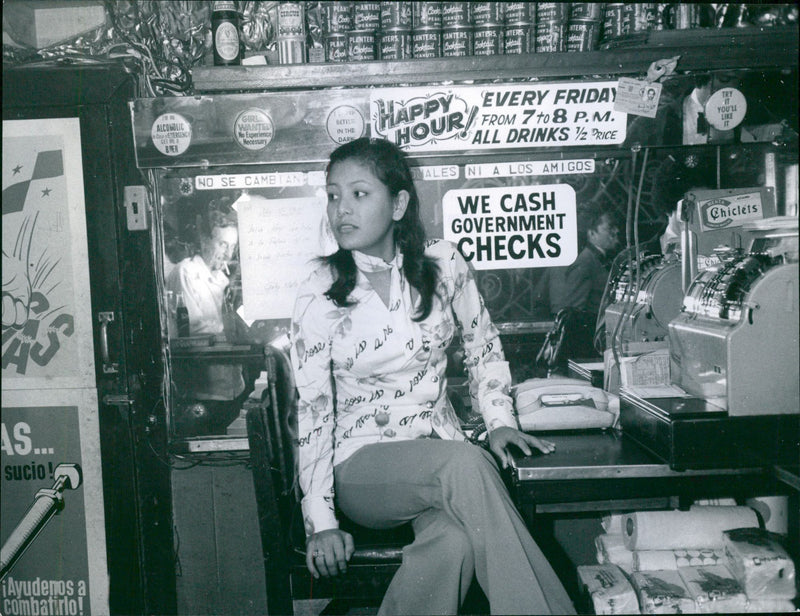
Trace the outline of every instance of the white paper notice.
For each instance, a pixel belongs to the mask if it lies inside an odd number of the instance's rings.
[[[620,358],[621,366],[621,382],[623,387],[643,387],[666,386],[670,385],[670,358],[668,348],[655,351],[634,357],[628,357]]]
[[[291,317],[297,287],[312,272],[314,258],[336,251],[336,244],[327,222],[325,194],[321,192],[318,196],[305,198],[271,199],[250,195],[239,200],[236,205],[238,211],[244,318],[247,322],[260,319],[279,319]]]
[[[576,200],[575,191],[570,184],[551,184],[450,190],[443,196],[442,203],[444,239],[454,242],[463,256],[477,270],[563,266],[571,264],[578,256]]]

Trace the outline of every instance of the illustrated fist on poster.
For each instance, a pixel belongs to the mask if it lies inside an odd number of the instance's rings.
[[[2,258],[2,326],[4,330],[8,328],[21,329],[28,320],[30,308],[31,286],[25,261],[11,257],[3,251]]]

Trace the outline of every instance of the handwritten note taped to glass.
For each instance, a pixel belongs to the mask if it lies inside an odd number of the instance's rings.
[[[317,195],[303,198],[269,199],[255,195],[247,195],[236,202],[239,224],[241,273],[245,320],[290,318],[297,289],[314,268],[313,259],[336,251],[336,244],[327,222],[325,194],[321,192]]]

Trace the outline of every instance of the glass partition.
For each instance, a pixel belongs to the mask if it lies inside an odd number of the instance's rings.
[[[138,162],[157,167],[156,251],[161,263],[163,332],[169,361],[171,433],[174,439],[240,437],[245,434],[241,410],[248,400],[260,399],[265,345],[287,348],[294,292],[316,258],[336,249],[326,223],[324,162],[331,150],[330,117],[368,117],[369,91],[361,89],[335,91],[206,96],[176,100],[135,101],[134,110]],[[616,242],[606,248],[605,263],[628,244],[638,244],[642,253],[661,254],[659,239],[683,194],[689,189],[772,187],[779,215],[797,213],[797,70],[719,72],[669,77],[664,80],[655,118],[628,114],[626,142],[614,147],[533,148],[480,148],[474,144],[461,151],[409,151],[427,234],[455,242],[472,265],[477,283],[501,335],[515,382],[538,375],[535,358],[559,308],[557,278],[585,250],[600,211],[608,227],[616,227]],[[185,154],[175,157],[155,152],[149,136],[155,117],[175,110],[195,132]],[[262,150],[249,150],[245,142],[237,144],[228,133],[242,115],[270,116],[272,108],[283,124],[263,134]],[[456,352],[449,373],[454,382],[464,375]],[[595,329],[598,307],[591,306],[586,328]],[[725,114],[739,114],[735,127],[724,130]],[[573,358],[583,358],[593,348],[568,349]],[[733,93],[726,102],[724,92],[742,92],[746,105]],[[716,117],[708,103],[720,98]]]

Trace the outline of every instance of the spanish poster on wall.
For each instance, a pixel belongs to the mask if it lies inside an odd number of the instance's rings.
[[[108,612],[108,582],[96,384],[80,132],[78,118],[3,121],[2,206],[3,221],[2,360],[2,417],[0,436],[0,488],[0,536],[4,569],[8,569],[0,584],[0,612],[5,615],[87,615]],[[60,510],[41,527],[32,523],[56,501]],[[73,475],[64,491],[55,489],[66,469]]]
[[[95,386],[88,262],[79,122],[74,118],[3,121],[2,152],[2,377],[4,389],[28,389]]]
[[[62,467],[78,468],[81,476],[80,484],[63,492],[63,509],[54,515],[19,558],[0,583],[0,613],[5,615],[86,616],[108,612],[108,588],[105,552],[105,534],[96,393],[89,388],[59,390],[57,397],[50,391],[3,390],[2,395],[2,464],[0,512],[4,566],[9,538],[25,520],[25,513],[36,503],[39,509],[48,505],[49,494],[39,491],[51,489]]]

